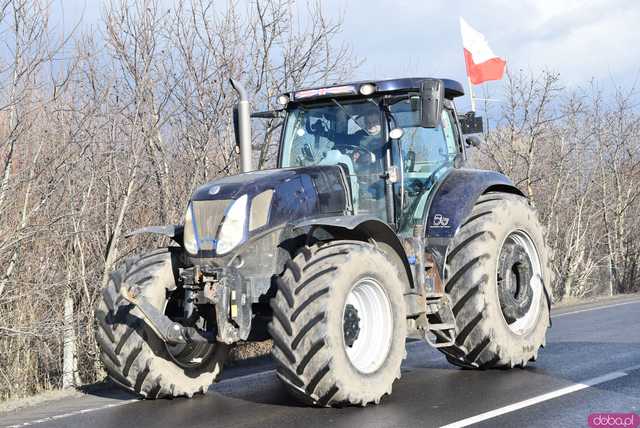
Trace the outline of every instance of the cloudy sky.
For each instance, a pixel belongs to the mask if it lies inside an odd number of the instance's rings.
[[[402,0],[352,0],[347,3],[339,0],[325,0],[329,8],[343,11],[346,38],[352,43],[355,52],[366,61],[359,73],[361,77],[391,77],[397,74],[428,75],[466,79],[459,27],[459,16],[463,16],[473,27],[485,35],[494,52],[507,60],[510,70],[522,69],[535,72],[545,68],[559,72],[564,83],[571,86],[582,86],[594,78],[606,85],[614,84],[631,87],[640,75],[640,1],[534,0],[495,0],[470,2]]]
[[[477,30],[484,33],[494,52],[507,60],[510,70],[538,71],[544,68],[559,72],[565,85],[582,86],[594,78],[606,86],[615,85],[631,87],[640,76],[640,1],[596,0],[494,0],[470,2],[439,0],[323,0],[329,15],[342,16],[344,25],[344,38],[353,48],[355,55],[365,61],[355,77],[366,79],[413,75],[447,77],[466,80],[458,19],[461,15]],[[97,0],[61,0],[67,23],[77,20],[86,3],[83,26],[98,22]],[[495,92],[496,84],[488,84],[489,92]]]

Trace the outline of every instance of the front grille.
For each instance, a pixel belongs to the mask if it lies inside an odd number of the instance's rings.
[[[229,200],[205,200],[201,201],[193,201],[193,210],[194,220],[198,237],[200,242],[200,248],[206,250],[212,249],[212,245],[216,237],[219,226],[224,216],[225,210],[231,201]]]

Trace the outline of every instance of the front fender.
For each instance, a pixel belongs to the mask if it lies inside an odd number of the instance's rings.
[[[365,240],[371,239],[378,243],[384,243],[393,249],[398,256],[402,263],[406,273],[409,282],[407,292],[414,288],[413,276],[405,250],[401,241],[393,230],[387,224],[376,217],[368,215],[356,215],[354,216],[339,216],[308,219],[295,224],[293,229],[298,229],[308,227],[325,227],[343,229],[355,233]]]
[[[129,232],[124,235],[125,239],[140,234],[157,234],[162,235],[168,237],[178,244],[182,247],[183,245],[183,235],[184,225],[177,225],[173,225],[157,226],[149,226],[141,228]]]

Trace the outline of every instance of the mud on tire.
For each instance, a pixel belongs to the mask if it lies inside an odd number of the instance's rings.
[[[355,241],[335,241],[304,248],[288,265],[282,276],[277,279],[277,294],[271,301],[274,317],[268,328],[274,343],[272,354],[278,365],[277,373],[286,386],[296,397],[309,404],[320,406],[352,404],[364,406],[369,403],[378,403],[384,394],[390,394],[394,380],[400,377],[400,366],[405,354],[406,318],[402,292],[403,288],[398,272],[385,253],[368,243]],[[372,365],[370,372],[355,368],[361,362],[346,352],[355,352],[354,341],[347,345],[346,324],[347,299],[351,299],[359,284],[372,278],[387,297],[390,335],[388,351],[381,351],[381,363]],[[364,309],[358,316],[367,320]],[[357,334],[367,337],[364,329]]]
[[[545,337],[549,322],[549,314],[546,287],[551,286],[552,272],[549,259],[550,251],[545,243],[543,229],[537,217],[536,211],[530,206],[525,198],[517,195],[501,193],[487,193],[478,199],[472,211],[450,245],[445,272],[445,291],[449,295],[457,327],[457,335],[454,346],[439,348],[451,363],[465,368],[510,368],[516,366],[524,367],[528,361],[536,359],[540,347],[545,345]],[[537,298],[531,298],[531,305],[537,304],[537,316],[531,318],[531,327],[517,333],[510,328],[501,306],[498,283],[499,259],[503,243],[514,233],[519,233],[530,238],[538,257],[543,287]]]
[[[112,273],[109,283],[103,291],[96,313],[97,328],[96,337],[101,353],[101,358],[110,379],[124,388],[147,398],[186,396],[190,397],[197,393],[204,393],[220,374],[227,351],[227,346],[219,344],[213,345],[205,358],[197,366],[185,368],[175,363],[166,346],[142,320],[137,310],[125,300],[120,297],[120,288],[124,282],[139,287],[143,296],[157,308],[164,310],[168,292],[176,288],[175,279],[178,256],[173,248],[164,248],[130,259],[116,271]]]

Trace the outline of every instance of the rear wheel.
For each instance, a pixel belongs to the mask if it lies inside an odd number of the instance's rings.
[[[506,368],[526,365],[528,361],[537,359],[539,348],[545,344],[545,337],[549,322],[549,312],[545,286],[550,285],[552,278],[548,249],[544,239],[543,229],[534,210],[523,197],[505,193],[488,193],[479,198],[467,220],[460,228],[450,247],[448,255],[445,276],[445,290],[451,299],[452,309],[456,319],[457,333],[454,346],[439,348],[453,364],[470,368]]]
[[[400,377],[400,366],[405,353],[406,318],[402,292],[403,286],[398,272],[386,254],[370,244],[357,241],[336,241],[307,247],[289,263],[283,275],[277,279],[278,291],[271,303],[275,319],[268,325],[274,344],[272,354],[278,365],[278,375],[292,393],[307,403],[319,406],[327,406],[345,404],[365,405],[372,402],[378,403],[384,394],[390,394],[393,382]]]
[[[129,286],[135,285],[150,303],[172,319],[179,311],[180,296],[175,281],[179,249],[172,247],[151,252],[129,260],[117,271],[113,272],[96,311],[97,329],[96,338],[101,350],[101,358],[110,379],[124,388],[148,398],[190,396],[199,392],[204,393],[220,374],[227,351],[227,346],[223,344],[193,344],[170,346],[158,338],[142,319],[137,309],[120,297],[120,288],[125,281]],[[213,319],[199,317],[195,321],[201,329],[213,328]]]

